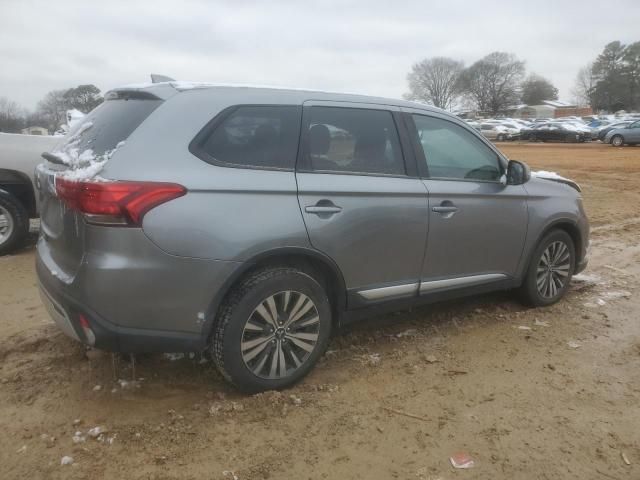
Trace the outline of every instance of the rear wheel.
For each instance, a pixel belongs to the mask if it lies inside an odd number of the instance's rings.
[[[535,306],[544,306],[553,304],[562,298],[568,289],[575,267],[575,248],[571,238],[564,230],[553,230],[543,238],[532,256],[521,290],[523,301],[528,304]]]
[[[624,142],[624,140],[622,136],[620,135],[615,135],[611,140],[611,144],[616,147],[620,147],[623,146]]]
[[[330,303],[324,289],[316,279],[306,273],[296,269],[284,267],[276,267],[256,272],[243,281],[229,295],[221,309],[212,337],[213,355],[217,367],[228,380],[243,391],[254,392],[287,387],[304,377],[313,367],[328,345],[332,325]]]
[[[0,256],[8,253],[20,245],[28,233],[29,227],[29,219],[27,211],[19,201],[12,195],[4,191],[0,191]]]

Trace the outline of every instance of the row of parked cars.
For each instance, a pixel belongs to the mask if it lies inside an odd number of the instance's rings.
[[[493,141],[508,141],[515,140],[565,142],[584,142],[597,140],[617,146],[640,144],[640,114],[632,114],[627,116],[619,118],[611,117],[602,118],[593,116],[585,117],[542,118],[533,120],[507,118],[493,119],[467,120],[467,123],[479,131],[487,138]]]

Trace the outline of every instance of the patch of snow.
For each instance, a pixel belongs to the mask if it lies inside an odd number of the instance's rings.
[[[576,349],[581,347],[582,346],[579,342],[572,340],[568,342],[567,341],[567,345],[571,348]]]
[[[601,277],[591,274],[586,274],[583,273],[572,276],[572,282],[575,282],[585,284],[599,284],[603,283]]]
[[[92,438],[96,438],[105,433],[107,430],[105,427],[101,426],[97,426],[88,430],[87,434]]]
[[[73,457],[69,456],[63,456],[60,463],[62,466],[66,465],[70,465],[74,463],[74,461]]]
[[[628,291],[621,290],[619,291],[611,291],[605,292],[601,295],[605,298],[609,300],[621,298],[630,298],[632,294]]]
[[[185,358],[185,354],[183,353],[165,353],[163,356],[167,359],[171,361],[177,361],[182,359]]]
[[[373,354],[367,355],[367,363],[372,366],[376,366],[380,364],[381,360],[381,356],[378,352]]]
[[[528,331],[532,330],[532,328],[528,326],[517,326],[516,328],[520,330],[523,330]]]
[[[531,174],[532,177],[547,179],[557,180],[570,181],[570,180],[566,178],[561,176],[555,172],[549,171],[539,170],[541,171],[532,171]]]
[[[92,122],[84,122],[78,129],[64,144],[50,153],[57,157],[66,165],[71,168],[58,174],[62,178],[74,181],[87,180],[97,177],[98,173],[102,170],[107,162],[115,153],[120,148],[126,143],[123,141],[119,142],[116,147],[99,155],[95,154],[92,149],[86,149],[80,152],[79,146],[83,133],[94,127]]]
[[[408,337],[414,337],[418,335],[418,330],[416,329],[408,329],[404,331],[397,334],[396,335],[397,338]]]

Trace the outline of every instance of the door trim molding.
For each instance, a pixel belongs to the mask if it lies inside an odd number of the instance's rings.
[[[419,284],[417,283],[413,283],[409,284],[404,284],[364,290],[357,292],[359,296],[367,300],[378,300],[395,297],[413,296],[418,292]]]
[[[507,279],[508,275],[497,273],[493,273],[491,274],[485,274],[466,276],[439,280],[425,281],[420,282],[419,292],[421,295],[436,290],[446,288],[457,288],[465,286],[475,285],[495,281]]]

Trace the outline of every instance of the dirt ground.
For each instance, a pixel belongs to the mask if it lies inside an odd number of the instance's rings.
[[[89,352],[62,335],[50,321],[37,296],[33,246],[0,260],[0,478],[5,479],[277,479],[638,479],[640,470],[640,147],[615,148],[603,145],[500,144],[510,158],[521,159],[537,169],[552,170],[580,182],[593,228],[591,263],[563,301],[547,309],[526,309],[505,292],[406,311],[363,322],[331,341],[330,349],[309,378],[286,392],[243,396],[226,385],[210,363],[200,358],[139,357],[133,384],[131,364],[122,359],[114,368],[110,354]],[[457,451],[471,454],[476,465],[470,470],[453,470],[448,458]],[[94,439],[86,431],[99,425],[106,431]],[[74,464],[61,466],[62,456],[73,456]]]

